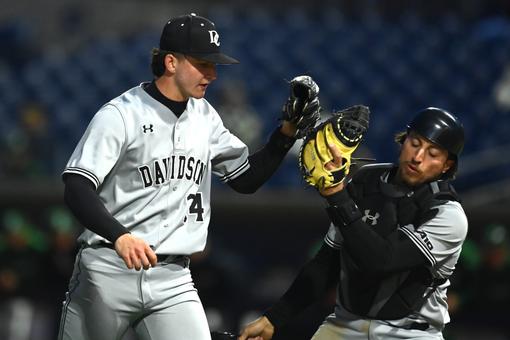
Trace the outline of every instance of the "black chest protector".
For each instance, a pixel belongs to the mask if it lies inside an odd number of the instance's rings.
[[[399,237],[398,226],[412,224],[418,229],[432,207],[442,204],[449,200],[460,200],[448,181],[440,180],[429,183],[413,191],[387,183],[381,178],[397,168],[392,164],[374,164],[366,166],[359,170],[347,187],[351,196],[358,206],[362,215],[362,220],[381,236],[386,238]],[[402,318],[419,309],[438,286],[446,281],[446,279],[434,279],[431,274],[430,267],[425,265],[404,272],[400,272],[382,277],[375,277],[367,275],[359,270],[346,251],[342,248],[340,282],[338,295],[343,306],[356,315],[374,319],[392,320]]]

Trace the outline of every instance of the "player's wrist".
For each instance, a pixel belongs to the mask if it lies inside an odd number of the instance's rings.
[[[336,194],[344,191],[344,182],[342,182],[337,185],[319,190],[319,193],[324,197],[327,199],[330,197],[335,195]]]
[[[348,226],[362,218],[362,214],[356,203],[350,198],[341,203],[333,204],[326,208],[326,211],[332,223],[338,227],[343,227]]]
[[[270,137],[268,145],[279,151],[284,152],[286,153],[294,144],[296,140],[293,136],[289,136],[282,132],[283,125],[282,125],[274,131]]]
[[[263,316],[268,322],[272,326],[273,330],[282,328],[286,324],[293,318],[296,313],[292,308],[290,304],[281,300],[276,304],[264,311]]]
[[[297,129],[296,125],[293,123],[289,121],[285,120],[283,120],[279,130],[284,135],[288,137],[292,137],[292,138],[296,135]]]
[[[122,231],[119,230],[114,236],[113,240],[108,240],[110,241],[114,244],[125,235],[131,235],[131,233],[126,229]]]
[[[329,195],[325,195],[321,193],[321,194],[326,200],[330,206],[339,206],[347,202],[352,200],[348,192],[342,188],[330,193]],[[331,189],[339,187],[337,186],[336,186],[331,188]],[[343,183],[339,185],[343,185]]]

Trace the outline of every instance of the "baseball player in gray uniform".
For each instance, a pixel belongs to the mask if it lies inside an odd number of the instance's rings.
[[[211,173],[240,193],[253,193],[271,176],[295,141],[319,119],[318,87],[309,76],[299,76],[291,81],[291,94],[283,110],[282,123],[273,133],[265,146],[251,155],[244,143],[225,128],[219,115],[204,97],[207,87],[217,78],[216,65],[239,63],[235,59],[220,52],[220,34],[209,19],[192,14],[172,18],[163,28],[159,47],[152,50],[152,71],[156,79],[132,88],[104,105],[94,116],[70,158],[63,173],[66,204],[86,229],[79,237],[80,247],[62,311],[59,339],[78,339],[105,340],[120,339],[131,326],[140,339],[190,339],[199,340],[211,338],[205,314],[189,270],[189,256],[204,249],[206,243],[210,213]]]
[[[245,327],[239,339],[271,339],[290,319],[332,287],[337,286],[337,299],[334,313],[329,315],[313,336],[314,340],[350,339],[354,340],[407,339],[443,339],[442,329],[450,321],[446,297],[447,289],[467,233],[467,219],[456,193],[450,183],[456,172],[458,159],[464,144],[463,127],[457,117],[440,108],[428,108],[419,112],[408,125],[407,131],[398,134],[396,140],[402,145],[398,164],[372,164],[361,167],[347,184],[343,183],[320,192],[329,204],[327,211],[332,222],[321,249],[304,267],[289,289],[278,302],[266,311],[263,316]],[[334,157],[328,166],[333,170],[341,166],[342,158],[337,149],[329,148]]]

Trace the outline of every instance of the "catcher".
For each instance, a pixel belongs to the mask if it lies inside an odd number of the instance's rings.
[[[467,232],[467,220],[456,193],[450,183],[457,171],[458,159],[464,144],[464,129],[457,117],[440,108],[427,108],[419,112],[408,125],[406,130],[396,135],[396,140],[401,146],[397,164],[372,164],[361,167],[350,179],[349,170],[352,152],[359,144],[368,127],[368,107],[356,106],[340,112],[311,132],[306,138],[299,157],[300,167],[306,182],[315,187],[328,203],[327,210],[331,223],[321,249],[302,269],[286,293],[258,319],[244,327],[239,339],[270,339],[282,329],[288,321],[333,287],[337,286],[337,296],[335,308],[313,335],[312,340],[347,339],[443,339],[442,332],[449,319],[446,293]]]

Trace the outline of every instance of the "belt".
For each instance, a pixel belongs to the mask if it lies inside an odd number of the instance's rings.
[[[186,255],[164,254],[156,254],[158,263],[162,262],[163,263],[171,263],[182,264],[186,268],[189,264],[190,258]],[[114,244],[105,242],[100,242],[98,243],[93,245],[90,247],[103,248],[107,248],[115,250]]]
[[[400,328],[408,330],[420,330],[424,331],[428,329],[429,329],[430,326],[429,323],[417,322],[412,322],[408,324],[402,325],[396,325],[390,322],[386,321],[385,323],[393,327]]]
[[[413,322],[412,323],[404,326],[404,328],[409,329],[422,330],[422,331],[426,330],[431,326],[427,323]]]

